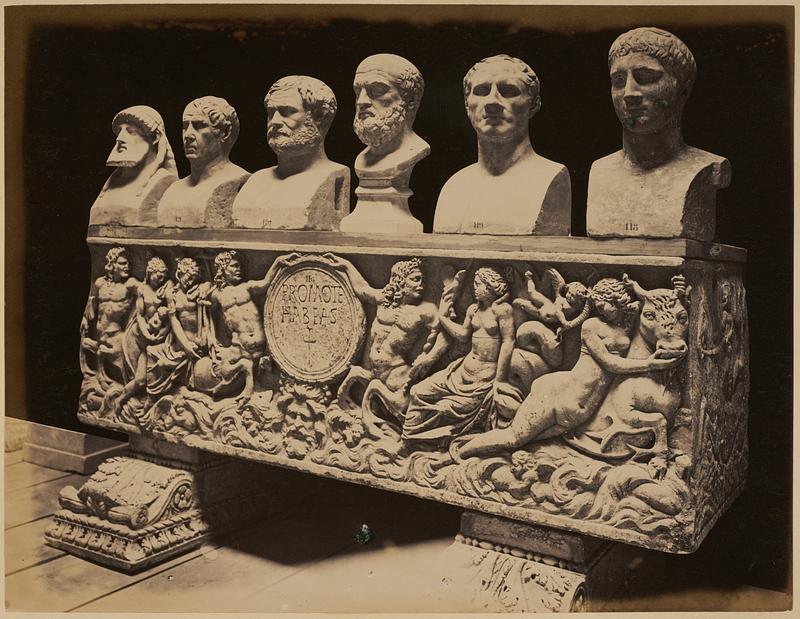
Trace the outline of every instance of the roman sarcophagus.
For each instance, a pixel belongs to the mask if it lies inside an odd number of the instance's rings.
[[[446,502],[489,514],[670,552],[692,552],[742,487],[746,474],[748,369],[747,330],[741,249],[684,240],[600,240],[560,237],[463,237],[454,235],[360,236],[329,232],[169,230],[91,226],[93,282],[82,328],[81,360],[84,376],[78,417],[86,423],[192,447]]]
[[[467,509],[458,541],[480,549],[465,562],[488,571],[480,580],[486,590],[514,592],[512,569],[526,593],[504,595],[503,609],[559,609],[579,608],[588,576],[611,546],[592,537],[673,553],[692,553],[744,484],[747,459],[748,338],[741,249],[713,243],[715,195],[731,181],[728,159],[685,145],[679,121],[697,71],[690,50],[670,32],[644,27],[621,35],[608,52],[612,99],[623,130],[623,149],[595,162],[589,175],[586,238],[570,237],[572,186],[567,167],[535,152],[528,127],[541,105],[538,76],[525,61],[502,53],[476,62],[463,78],[465,107],[477,139],[478,161],[456,172],[441,188],[430,235],[408,209],[413,169],[432,149],[413,129],[425,85],[416,65],[394,54],[373,54],[356,68],[354,131],[365,147],[355,159],[358,204],[350,214],[350,169],[327,159],[324,140],[337,110],[336,96],[324,82],[306,75],[281,78],[266,92],[267,138],[278,165],[250,174],[229,159],[239,132],[238,114],[224,98],[197,97],[183,110],[182,139],[191,174],[179,180],[160,114],[147,106],[120,111],[112,123],[117,138],[108,163],[116,167],[92,209],[88,234],[93,281],[81,326],[80,360],[83,376],[78,415],[82,422],[131,434],[132,460],[109,460],[81,489],[65,488],[47,543],[126,569],[138,569],[197,545],[236,503],[240,512],[252,506],[252,491],[228,465],[251,460],[444,502]]]

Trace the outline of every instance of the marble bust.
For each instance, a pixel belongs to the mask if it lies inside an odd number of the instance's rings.
[[[730,163],[723,157],[686,145],[681,132],[681,115],[696,76],[696,65],[693,55],[683,42],[669,32],[650,27],[635,29],[620,36],[612,45],[608,57],[613,105],[623,128],[622,149],[594,162],[590,172],[587,203],[587,234],[594,237],[627,236],[666,238],[687,238],[708,242],[714,238],[716,190],[729,186],[731,174]]]
[[[398,232],[422,232],[422,224],[411,215],[408,206],[408,199],[413,193],[408,186],[414,165],[430,154],[430,146],[414,132],[413,125],[424,90],[424,80],[418,69],[406,59],[392,54],[376,54],[365,59],[357,68],[354,83],[356,110],[353,126],[358,139],[367,146],[356,158],[354,168],[359,180],[356,210],[342,221],[341,230],[349,232],[383,232],[388,229]]]
[[[249,228],[337,230],[341,219],[349,213],[350,171],[346,166],[330,161],[326,155],[324,141],[337,109],[336,98],[328,86],[318,79],[306,76],[290,76],[279,79],[271,86],[264,100],[267,116],[267,142],[278,158],[277,165],[254,173],[243,186],[233,203],[233,226]]]
[[[182,134],[184,153],[190,164],[190,175],[174,183],[164,194],[158,206],[158,225],[165,227],[198,228],[215,228],[230,227],[232,223],[231,211],[234,198],[250,173],[230,161],[229,156],[239,134],[239,121],[235,109],[224,99],[212,96],[197,98],[187,105],[183,113]]]
[[[165,133],[163,118],[156,110],[148,106],[136,105],[120,111],[112,120],[112,129],[117,139],[105,165],[115,168],[107,180],[91,209],[89,223],[96,225],[156,225],[156,206],[165,191],[178,178],[172,150]]]
[[[503,54],[480,60],[469,70],[463,80],[466,111],[477,136],[478,148],[478,161],[454,174],[442,188],[436,206],[433,231],[439,233],[530,235],[568,235],[570,231],[571,191],[569,172],[565,166],[542,157],[533,149],[529,129],[529,122],[541,107],[539,80],[533,70],[522,60]]]

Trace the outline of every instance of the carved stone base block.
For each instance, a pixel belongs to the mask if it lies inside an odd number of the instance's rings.
[[[195,509],[163,520],[137,531],[123,524],[115,524],[96,516],[75,513],[67,508],[55,513],[53,525],[45,531],[45,540],[47,544],[83,558],[129,573],[136,572],[200,546],[207,537],[209,528],[200,511]]]
[[[601,609],[602,603],[621,585],[626,572],[623,553],[615,552],[620,545],[547,527],[539,527],[474,512],[465,512],[462,518],[461,532],[456,536],[456,542],[447,550],[443,559],[448,587],[472,596],[469,608],[475,612],[571,612]]]
[[[246,488],[248,479],[247,469],[254,469],[253,465],[226,458],[212,457],[187,447],[172,445],[151,439],[136,437],[131,440],[132,456],[109,458],[79,489],[69,486],[62,489],[58,499],[62,509],[54,514],[54,523],[45,531],[45,543],[75,555],[124,572],[133,573],[195,549],[217,531],[232,531],[260,515],[264,497],[255,495],[252,488]]]

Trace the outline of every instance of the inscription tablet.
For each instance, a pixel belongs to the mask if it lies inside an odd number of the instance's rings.
[[[281,369],[293,378],[311,382],[329,382],[344,373],[360,348],[365,334],[365,316],[361,304],[356,297],[348,280],[333,269],[324,259],[314,256],[305,256],[279,272],[267,294],[264,312],[265,330],[269,350]]]

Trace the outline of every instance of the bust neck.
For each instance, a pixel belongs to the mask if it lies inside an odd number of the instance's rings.
[[[324,144],[320,143],[312,149],[298,152],[286,152],[281,154],[278,158],[278,162],[276,172],[280,178],[286,178],[308,170],[315,165],[329,161],[324,148]]]
[[[502,141],[492,141],[478,137],[478,164],[494,176],[500,176],[522,159],[535,155],[529,135],[525,134],[519,136],[512,140]]]
[[[191,160],[190,165],[191,171],[190,176],[193,184],[197,184],[210,178],[223,170],[230,164],[230,162],[227,154],[220,153],[212,159],[203,161]]]
[[[626,129],[623,130],[623,151],[626,159],[630,161],[634,166],[645,170],[654,168],[664,164],[675,158],[686,146],[682,136],[680,125],[677,121],[668,125],[661,131],[649,134],[642,134],[634,133]]]

